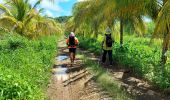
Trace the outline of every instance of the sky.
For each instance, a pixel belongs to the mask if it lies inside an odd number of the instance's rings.
[[[54,17],[65,16],[71,15],[73,5],[77,2],[80,2],[84,0],[53,0],[55,1],[54,3],[50,2],[47,0],[42,0],[41,5],[40,3],[40,8],[44,8],[45,9],[43,13],[42,14],[42,15],[46,15],[50,17]],[[33,5],[35,4],[37,0],[29,0],[32,5]],[[3,3],[4,0],[0,0],[0,3]]]
[[[42,15],[46,15],[50,17],[55,17],[64,16],[68,16],[72,14],[72,8],[75,3],[78,2],[85,1],[83,0],[54,0],[54,3],[50,2],[48,1],[50,0],[42,0],[42,1],[39,8],[43,8],[45,9],[43,13],[42,14]],[[30,4],[34,5],[35,4],[37,0],[29,0]],[[148,19],[150,18],[144,17],[144,19],[146,22],[150,22],[152,20]],[[3,3],[4,0],[0,0],[0,3]]]

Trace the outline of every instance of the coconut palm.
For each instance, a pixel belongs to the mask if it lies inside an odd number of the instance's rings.
[[[170,19],[170,13],[169,15],[170,11],[170,0],[162,0],[162,3],[159,5],[161,5],[161,9],[158,14],[157,20],[156,21],[156,25],[154,33],[154,37],[162,37],[163,39],[162,50],[161,63],[164,65],[166,62],[167,58],[166,53],[168,50],[170,43],[170,22],[169,17]]]
[[[0,23],[0,27],[3,27],[9,30],[10,31],[15,31],[20,34],[23,35],[32,37],[37,36],[41,34],[47,34],[47,29],[49,30],[48,33],[50,34],[55,33],[61,30],[57,24],[51,19],[40,16],[42,9],[36,9],[39,4],[40,4],[41,0],[38,0],[32,7],[29,3],[29,0],[10,0],[10,3],[9,0],[6,0],[6,2],[4,5],[0,5],[0,9],[4,12],[1,14]]]
[[[87,0],[89,1],[81,2],[74,7],[73,12],[75,18],[75,22],[77,26],[79,26],[83,23],[88,23],[92,27],[96,34],[97,33],[99,32],[97,31],[101,24],[104,25],[104,22],[106,25],[104,26],[110,26],[110,27],[114,26],[114,23],[119,20],[120,22],[120,43],[122,46],[123,42],[123,27],[126,21],[127,21],[131,22],[133,26],[139,34],[140,33],[144,33],[144,32],[140,30],[144,30],[144,26],[142,18],[142,15],[144,15],[144,10],[139,7],[140,6],[138,1],[130,0],[126,1],[128,0],[119,1],[121,0]],[[145,3],[143,2],[142,2],[143,4]]]

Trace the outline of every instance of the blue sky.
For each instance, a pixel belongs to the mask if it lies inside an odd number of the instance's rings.
[[[54,0],[54,3],[52,3],[47,0],[42,0],[40,7],[45,9],[45,12],[44,10],[43,15],[46,15],[51,17],[66,16],[71,15],[72,11],[72,9],[73,5],[77,2],[84,1],[82,0]],[[30,3],[33,4],[37,1],[35,0],[30,0]]]
[[[77,2],[84,1],[82,0],[53,0],[56,2],[52,3],[47,0],[42,0],[42,2],[40,6],[40,8],[44,8],[45,10],[43,13],[43,15],[48,15],[46,16],[53,17],[64,16],[71,15],[73,5]],[[34,3],[38,0],[29,0],[31,4],[36,4]],[[0,3],[3,3],[4,0],[0,0]]]
[[[46,15],[50,17],[66,16],[71,15],[73,5],[77,2],[85,1],[83,0],[53,0],[55,1],[54,3],[50,2],[47,0],[42,0],[40,7],[40,8],[44,8],[45,10],[42,15]],[[150,22],[151,21],[148,17],[144,17],[144,19],[146,22]],[[29,0],[32,5],[36,3],[37,0]],[[4,0],[0,0],[0,3],[3,3]]]
[[[80,0],[55,0],[54,4],[50,2],[46,1],[48,0],[43,0],[45,1],[42,1],[41,6],[43,8],[45,8],[45,10],[43,14],[45,14],[51,17],[66,16],[71,15],[73,5]]]

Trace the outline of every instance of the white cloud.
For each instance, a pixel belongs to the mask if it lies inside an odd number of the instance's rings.
[[[60,6],[59,7],[59,2],[64,2],[69,0],[55,0],[55,2],[54,3],[50,2],[47,0],[42,0],[41,5],[40,3],[40,7],[45,9],[48,10],[57,11],[57,12],[62,10]],[[29,0],[32,5],[34,5],[36,2],[36,0]]]
[[[60,2],[55,2],[55,4],[51,3],[50,2],[46,0],[47,1],[43,0],[41,4],[41,7],[46,9],[49,10],[55,11],[59,12],[63,10],[62,9],[58,4]]]
[[[3,2],[4,4],[4,0],[0,0],[1,5]]]
[[[45,9],[45,13],[44,11],[43,15],[46,14],[48,16],[53,17],[58,14],[61,13],[67,12],[58,4],[65,2],[69,2],[71,0],[54,0],[54,2],[50,2],[49,0],[42,0],[42,1],[39,7],[38,6],[38,10],[40,8],[44,8]],[[29,0],[30,4],[33,5],[38,1],[36,0]],[[5,0],[0,0],[0,3],[3,3],[4,1]]]
[[[77,2],[80,2],[85,1],[87,0],[77,0]]]
[[[50,17],[53,17],[53,13],[48,10],[46,10],[44,14]]]
[[[41,5],[40,3],[40,8],[44,8],[45,10],[45,11],[43,15],[47,15],[48,16],[53,17],[57,14],[53,14],[55,13],[53,12],[58,13],[64,12],[64,8],[63,10],[62,7],[58,4],[62,2],[67,2],[70,0],[54,0],[54,2],[50,2],[49,0],[42,0]],[[36,2],[36,0],[29,0],[32,5],[34,5]]]

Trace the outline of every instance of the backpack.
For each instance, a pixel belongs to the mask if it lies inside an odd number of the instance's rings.
[[[75,46],[75,37],[71,36],[69,38],[69,46]]]
[[[111,34],[105,34],[106,36],[106,46],[108,47],[112,47],[113,43],[112,44],[112,39]]]

